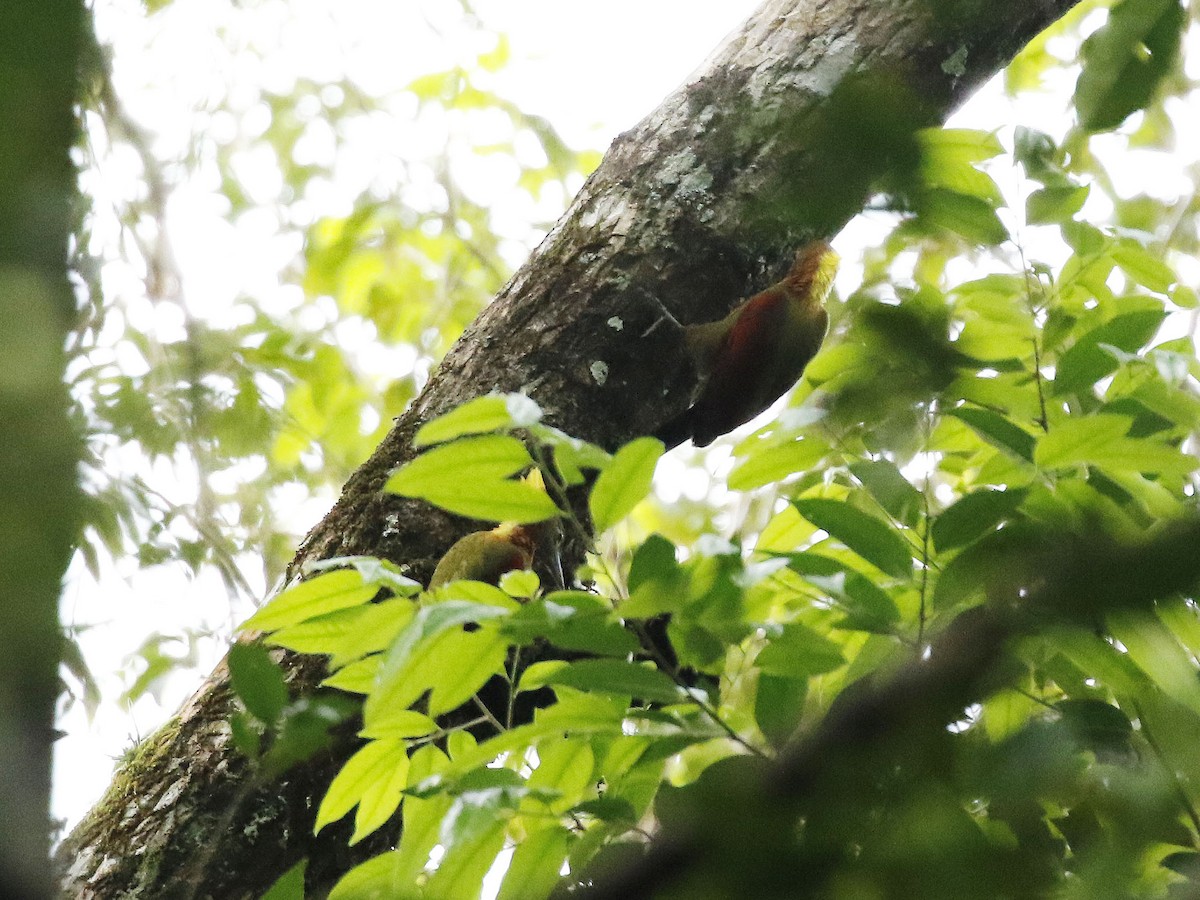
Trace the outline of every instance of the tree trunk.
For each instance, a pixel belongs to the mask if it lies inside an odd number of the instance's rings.
[[[996,4],[923,0],[769,0],[684,84],[639,125],[619,138],[547,238],[446,356],[431,381],[370,458],[347,482],[340,500],[303,543],[297,563],[353,553],[390,558],[424,580],[438,557],[471,523],[380,491],[389,471],[412,456],[412,438],[420,424],[472,397],[494,391],[524,391],[540,403],[551,424],[609,448],[654,430],[686,406],[694,385],[677,329],[664,322],[659,302],[683,322],[713,320],[781,273],[795,248],[811,238],[832,235],[862,207],[875,178],[898,163],[913,129],[936,124],[1076,0],[1018,0]],[[147,742],[63,848],[64,889],[69,896],[251,897],[307,855],[310,897],[324,892],[351,863],[381,850],[379,845],[345,849],[345,834],[331,827],[314,839],[311,826],[322,791],[350,747],[311,761],[269,784],[257,784],[230,740],[227,717],[235,707],[221,666],[175,719]],[[295,691],[309,690],[323,672],[320,661],[295,656],[286,662]],[[563,548],[567,570],[581,559],[582,547]]]
[[[54,883],[45,861],[50,851],[49,788],[60,648],[57,608],[62,580],[76,532],[79,494],[76,484],[78,438],[70,424],[64,379],[66,338],[74,319],[74,305],[67,269],[68,239],[76,200],[74,168],[68,155],[75,140],[76,67],[83,6],[74,0],[6,2],[0,16],[0,246],[0,435],[0,670],[0,741],[6,760],[0,771],[0,808],[6,817],[0,829],[0,896],[28,898],[51,897]]]

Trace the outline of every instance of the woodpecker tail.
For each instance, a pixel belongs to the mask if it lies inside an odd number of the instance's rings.
[[[692,437],[693,424],[692,419],[692,409],[690,407],[670,420],[662,426],[655,432],[654,436],[663,442],[668,450],[680,445]]]

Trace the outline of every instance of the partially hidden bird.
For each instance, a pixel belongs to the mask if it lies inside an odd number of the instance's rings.
[[[433,590],[452,581],[461,580],[474,580],[496,585],[506,572],[529,568],[533,565],[535,554],[540,549],[544,551],[549,565],[558,565],[557,548],[554,544],[553,525],[545,522],[526,524],[505,521],[492,529],[472,532],[457,540],[438,561],[427,589]],[[521,481],[543,492],[547,489],[540,469],[534,468]]]
[[[700,448],[760,414],[797,382],[820,347],[829,324],[825,305],[840,259],[826,240],[816,240],[801,247],[784,279],[742,302],[721,320],[682,327],[687,350],[701,383],[691,406],[660,429],[656,435],[670,448],[690,438]]]
[[[430,590],[456,580],[472,580],[485,582],[495,585],[506,572],[528,568],[532,564],[534,552],[533,536],[529,527],[507,521],[490,530],[469,533],[455,542],[439,560],[429,583]]]

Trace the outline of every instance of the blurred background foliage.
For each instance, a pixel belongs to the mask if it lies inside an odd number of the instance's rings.
[[[1196,10],[1173,0],[1087,1],[1030,46],[947,130],[919,133],[912,168],[888,183],[835,242],[846,261],[827,343],[783,408],[702,453],[681,450],[659,460],[655,495],[603,538],[587,574],[631,617],[671,613],[669,632],[680,662],[711,679],[713,708],[739,739],[716,733],[703,707],[668,708],[632,759],[589,743],[594,779],[546,784],[595,827],[541,832],[548,850],[520,871],[555,875],[565,858],[581,864],[607,840],[631,836],[645,813],[688,818],[686,797],[653,806],[659,784],[689,785],[715,761],[752,747],[768,757],[787,747],[797,728],[816,729],[848,686],[876,683],[915,659],[964,612],[986,601],[1019,604],[1035,593],[1047,546],[1120,545],[1195,512],[1200,367],[1195,350],[1198,307]],[[599,158],[498,92],[510,45],[464,4],[441,4],[433,31],[449,49],[383,91],[326,56],[280,71],[290,39],[284,3],[223,4],[220,28],[192,32],[225,85],[195,98],[182,133],[141,120],[103,36],[89,64],[76,269],[85,306],[70,346],[72,397],[89,452],[83,475],[90,502],[74,577],[83,585],[166,565],[219,576],[232,598],[226,611],[148,638],[128,662],[124,701],[133,701],[175,666],[196,664],[198,643],[222,648],[236,619],[277,580],[298,539],[423,383],[430,368],[537,240]],[[806,813],[813,891],[824,896],[1194,896],[1200,835],[1200,621],[1192,594],[1107,614],[1101,607],[1016,640],[1000,673],[949,728],[855,760],[862,783]],[[513,783],[502,783],[457,849],[464,859],[539,821]],[[189,215],[189,204],[215,204],[231,229],[184,248],[166,220]],[[224,252],[240,264],[238,234],[268,235],[269,261],[233,289],[220,280]],[[196,8],[178,0],[100,16],[110,33],[128,15],[172,35]],[[85,640],[68,658],[73,696],[98,704]],[[585,676],[559,689],[560,703],[613,692]],[[280,22],[274,44],[245,42],[255,18]],[[453,783],[412,808],[450,810]],[[772,880],[768,860],[761,897],[795,885]],[[615,786],[607,808],[592,794],[598,780]],[[413,770],[447,765],[427,751]],[[449,757],[477,755],[461,740]]]
[[[599,159],[597,151],[569,148],[550,123],[496,93],[494,74],[508,62],[508,40],[481,21],[466,4],[449,3],[401,16],[413,42],[429,42],[381,86],[343,59],[314,60],[307,45],[335,16],[315,4],[307,30],[299,28],[284,3],[178,4],[97,3],[95,35],[85,61],[84,140],[78,151],[85,207],[78,210],[75,264],[83,304],[70,344],[69,374],[78,426],[87,438],[83,477],[88,501],[67,620],[84,639],[91,623],[129,615],[127,604],[104,605],[104,586],[127,578],[140,593],[171,592],[170,581],[138,582],[137,570],[181,570],[211,587],[223,582],[230,602],[179,614],[170,634],[153,634],[127,658],[122,703],[134,702],[177,667],[212,664],[237,621],[274,585],[301,538],[424,382],[431,366],[499,288]],[[68,651],[70,695],[94,712],[101,696],[84,651]],[[152,62],[180,67],[156,71],[131,56],[139,39]],[[203,78],[185,71],[187,62],[203,64]],[[129,56],[114,54],[114,38]]]

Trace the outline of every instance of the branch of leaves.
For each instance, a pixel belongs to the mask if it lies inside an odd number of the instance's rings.
[[[406,762],[399,762],[415,746],[428,746],[448,735],[434,718],[466,703],[492,676],[503,676],[508,647],[542,638],[561,648],[586,652],[594,657],[573,662],[551,661],[529,667],[516,687],[518,692],[550,688],[563,694],[601,697],[605,714],[599,721],[591,714],[572,720],[558,703],[559,717],[502,732],[456,771],[462,777],[507,752],[518,758],[547,736],[600,731],[619,736],[633,698],[666,704],[683,702],[684,694],[666,675],[629,659],[639,646],[603,598],[582,591],[560,591],[520,602],[499,588],[478,582],[461,582],[415,603],[412,596],[420,588],[377,560],[344,559],[327,562],[347,566],[323,572],[283,594],[246,622],[246,627],[269,632],[265,643],[303,652],[327,654],[333,671],[323,684],[364,696],[362,737],[368,740],[335,777],[318,814],[318,830],[358,806],[353,842],[381,827],[396,810],[409,783]],[[279,722],[287,700],[282,678],[263,647],[239,644],[234,658],[235,688],[248,709],[234,729],[243,730],[251,717],[264,726]],[[695,733],[698,740],[715,736],[711,728],[668,710],[661,713],[675,733]],[[376,600],[382,586],[394,595]],[[424,696],[422,713],[410,708]],[[254,752],[254,742],[238,742]]]
[[[540,639],[562,649],[590,654],[595,659],[538,664],[527,670],[515,690],[551,689],[623,696],[622,710],[634,698],[657,703],[680,701],[683,693],[665,674],[631,661],[639,642],[619,621],[606,600],[585,592],[561,591],[541,596],[532,573],[509,573],[500,586],[461,580],[429,594],[389,562],[367,557],[330,559],[309,568],[317,574],[279,594],[242,626],[266,634],[265,644],[326,656],[332,673],[322,684],[365,697],[361,736],[369,740],[336,776],[318,815],[318,829],[358,806],[354,841],[374,831],[394,813],[405,789],[408,750],[448,737],[434,718],[466,704],[489,679],[504,673],[509,647]],[[636,441],[612,455],[539,423],[540,411],[527,397],[511,395],[479,398],[426,425],[415,442],[430,449],[392,475],[387,489],[421,498],[461,515],[530,523],[565,513],[542,491],[512,477],[535,464],[525,445],[511,435],[490,433],[522,427],[551,450],[559,484],[582,484],[582,469],[601,470],[588,500],[597,530],[617,523],[646,495],[663,444],[650,438]],[[282,677],[261,646],[241,645],[231,661],[236,690],[248,710],[234,722],[239,745],[257,759],[267,729],[277,731],[269,753],[279,747],[288,703]],[[410,707],[423,700],[421,713]]]
[[[534,401],[523,394],[494,394],[475,399],[426,424],[418,431],[413,445],[426,451],[393,473],[384,487],[386,491],[424,500],[447,511],[472,518],[528,524],[567,514],[546,492],[512,477],[538,465],[524,442],[506,432],[522,429],[536,442],[540,456],[547,450],[554,472],[543,471],[546,481],[569,489],[585,484],[584,469],[600,472],[588,500],[594,530],[598,534],[618,523],[648,494],[655,466],[665,448],[654,438],[638,438],[611,455],[600,448],[541,423],[542,411]]]

